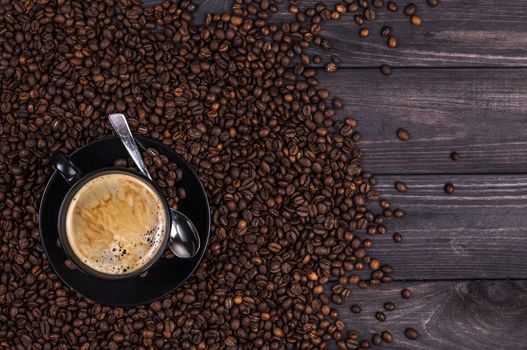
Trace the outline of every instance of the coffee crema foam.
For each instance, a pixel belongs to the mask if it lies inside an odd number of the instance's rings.
[[[147,184],[132,175],[119,173],[103,175],[95,178],[86,183],[75,195],[70,203],[66,216],[66,234],[70,245],[75,255],[88,266],[97,271],[108,274],[126,274],[141,268],[153,258],[160,248],[166,233],[166,216],[162,201],[154,190]]]

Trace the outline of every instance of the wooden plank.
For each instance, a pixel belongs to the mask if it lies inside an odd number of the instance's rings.
[[[353,290],[352,295],[345,303],[336,308],[348,327],[358,330],[366,338],[370,340],[372,332],[380,332],[387,329],[393,333],[395,339],[393,344],[378,346],[370,349],[415,350],[422,349],[445,350],[459,349],[468,350],[515,350],[527,348],[527,341],[525,337],[525,326],[527,322],[527,281],[474,281],[452,282],[444,281],[442,282],[430,282],[394,283],[377,290]],[[375,311],[382,311],[382,304],[388,300],[397,304],[397,311],[387,312],[387,322],[381,323],[374,318]],[[411,341],[404,336],[404,330],[408,327],[415,328],[421,334],[417,340]],[[411,299],[405,300],[400,297],[401,288],[410,288],[414,294]],[[349,308],[354,302],[362,307],[361,314],[352,314]],[[337,346],[333,344],[327,349],[336,350]]]
[[[527,175],[470,175],[450,176],[446,175],[410,176],[379,176],[376,188],[391,201],[392,209],[403,208],[406,214],[403,219],[390,219],[387,224],[387,234],[375,236],[371,255],[395,267],[394,279],[399,280],[479,279],[488,279],[527,278]],[[393,187],[396,180],[404,181],[409,189],[404,193],[397,192]],[[449,182],[453,183],[456,187],[454,194],[445,194],[443,186]],[[394,243],[391,236],[396,232],[400,232],[404,238],[402,243]]]
[[[398,2],[400,10],[395,14],[384,9],[377,11],[377,20],[366,24],[372,34],[366,39],[360,38],[358,34],[359,27],[354,23],[353,14],[347,13],[338,21],[323,22],[322,35],[333,42],[333,50],[320,52],[327,62],[330,55],[336,54],[342,58],[342,65],[349,67],[364,67],[388,64],[393,66],[450,67],[484,66],[493,67],[527,67],[527,1],[478,0],[441,0],[438,8],[431,8],[422,1],[418,2],[418,13],[424,23],[419,27],[410,26],[408,17],[402,13],[402,9],[407,2]],[[200,24],[206,12],[229,12],[231,1],[217,0],[205,0],[200,2],[195,17]],[[400,43],[396,50],[388,48],[385,43],[386,39],[379,35],[381,28],[387,24],[391,26]],[[272,17],[273,21],[278,22],[291,18],[285,5],[280,7],[280,12]],[[305,8],[321,1],[317,0],[305,0],[300,2],[300,8]],[[142,0],[146,6],[160,2],[160,0]],[[329,7],[338,1],[324,1]]]
[[[402,13],[402,9],[409,1],[396,1],[400,10],[395,14],[385,9],[378,11],[377,20],[365,24],[370,30],[370,37],[365,39],[358,36],[359,27],[355,23],[352,14],[344,14],[340,20],[325,22],[322,26],[322,35],[332,41],[333,49],[321,54],[327,61],[330,55],[335,54],[340,55],[344,66],[362,67],[386,64],[394,66],[448,67],[485,66],[498,67],[527,67],[527,1],[477,0],[441,0],[439,6],[435,8],[427,7],[424,0],[418,2],[418,14],[424,22],[419,28],[409,24],[409,18]],[[399,47],[395,49],[387,48],[386,39],[379,34],[383,25],[391,25],[393,32],[399,39]],[[306,0],[300,2],[301,8],[315,4],[319,0]],[[337,1],[323,1],[327,4],[332,4]]]
[[[364,167],[377,174],[420,173],[527,173],[527,79],[527,69],[397,69],[390,77],[383,76],[379,70],[341,70],[334,73],[320,73],[321,86],[329,88],[333,95],[342,98],[345,104],[344,110],[339,111],[339,116],[354,116],[360,120],[358,130],[364,135],[359,145],[364,152]],[[396,138],[396,130],[401,127],[408,129],[413,137],[409,142],[403,142]],[[448,155],[454,150],[459,152],[460,160],[453,162]]]

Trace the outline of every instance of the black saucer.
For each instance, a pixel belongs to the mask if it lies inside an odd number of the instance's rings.
[[[43,246],[52,266],[57,274],[69,287],[99,303],[120,306],[132,306],[149,303],[166,295],[174,290],[190,276],[197,267],[203,256],[208,242],[210,226],[210,216],[208,200],[204,189],[198,177],[185,160],[166,146],[154,140],[138,137],[141,143],[146,147],[153,147],[177,164],[183,171],[183,180],[177,184],[185,188],[188,195],[180,204],[179,209],[191,219],[198,229],[201,240],[200,250],[194,258],[188,259],[180,259],[176,257],[169,259],[162,257],[149,269],[146,277],[138,277],[122,280],[109,280],[90,276],[77,269],[73,270],[66,267],[65,263],[67,256],[58,243],[57,221],[60,205],[68,190],[65,180],[56,172],[52,175],[45,189],[40,207],[40,230]],[[117,137],[110,137],[95,141],[76,150],[70,156],[79,166],[85,174],[99,168],[112,167],[115,159],[127,157],[127,152]]]

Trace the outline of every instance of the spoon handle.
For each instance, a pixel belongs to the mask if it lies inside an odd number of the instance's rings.
[[[111,124],[136,165],[143,174],[151,180],[152,180],[150,175],[139,151],[137,145],[124,115],[116,113],[117,114],[110,114],[108,117]]]

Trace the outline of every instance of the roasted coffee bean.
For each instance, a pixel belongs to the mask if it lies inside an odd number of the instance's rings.
[[[339,64],[340,64],[342,60],[341,59],[339,56],[335,55],[331,55],[330,59],[332,60],[330,61],[338,65]],[[334,98],[334,100],[337,99],[341,101],[343,101],[339,98]]]
[[[450,157],[452,160],[457,161],[459,159],[459,155],[458,152],[454,152],[456,151],[452,152],[451,151]]]
[[[367,28],[362,28],[361,30],[360,28],[359,35],[364,38],[369,36],[369,29]]]
[[[417,7],[414,3],[410,3],[406,5],[404,9],[404,13],[408,16],[412,16],[416,13]]]
[[[372,339],[372,343],[375,345],[380,345],[382,343],[383,337],[382,339],[381,334],[375,333],[374,335],[373,333]]]
[[[396,307],[394,303],[390,302],[386,302],[385,304],[384,302],[384,309],[387,311],[394,311]]]
[[[370,7],[364,11],[364,17],[369,21],[374,21],[376,18],[376,13],[374,9]]]
[[[335,63],[331,62],[332,63],[328,63],[325,67],[325,70],[328,72],[333,72],[337,71],[337,65]]]
[[[371,259],[369,263],[369,265],[370,269],[374,271],[377,270],[381,267],[381,264],[379,260],[377,259]]]
[[[358,14],[354,16],[355,23],[360,26],[364,25],[364,24],[366,20],[364,16]]]
[[[381,322],[385,322],[387,318],[386,316],[387,315],[382,312],[376,312],[375,315],[376,319]]]
[[[427,4],[431,7],[433,7],[433,8],[438,6],[439,2],[439,0],[427,0]]]
[[[64,263],[67,268],[71,270],[75,270],[76,269],[76,265],[69,259],[66,259]]]
[[[419,336],[419,334],[415,329],[411,328],[406,328],[405,332],[405,336],[409,339],[412,340],[416,340]]]
[[[391,75],[392,73],[392,68],[390,66],[386,65],[382,65],[381,68],[381,73],[386,76]]]
[[[393,215],[397,218],[403,218],[405,214],[404,215],[404,210],[399,208],[398,208],[393,211]]]
[[[359,305],[353,304],[350,308],[351,312],[356,313],[354,314],[359,314],[361,311],[361,307]]]
[[[422,23],[422,21],[420,17],[416,15],[412,15],[414,16],[411,16],[411,23],[415,26],[420,26]]]
[[[452,194],[454,192],[455,188],[453,184],[451,183],[447,183],[444,187],[444,191],[449,194]]]
[[[356,2],[354,2],[350,4],[349,5],[347,9],[349,13],[350,12],[353,13],[358,11],[360,8],[359,4]]]
[[[401,181],[396,181],[394,184],[395,189],[399,192],[405,192],[407,191],[407,187],[405,183]]]
[[[390,35],[388,38],[387,43],[388,47],[392,48],[396,48],[398,45],[398,39],[394,35]]]
[[[399,128],[397,131],[397,137],[402,141],[406,142],[410,140],[410,134],[407,130],[403,128]]]
[[[338,305],[342,304],[343,302],[343,301],[342,297],[338,294],[332,294],[331,301],[332,299],[332,302]]]
[[[382,340],[387,343],[392,343],[394,339],[392,334],[388,331],[383,331],[381,334]]]
[[[402,234],[400,233],[395,233],[394,232],[393,237],[394,242],[398,243],[402,242],[403,238]]]
[[[392,30],[393,29],[389,26],[384,26],[381,30],[381,36],[386,37],[387,37],[391,34]]]
[[[395,2],[391,1],[389,1],[388,4],[388,10],[392,12],[396,12],[398,10],[398,6]]]
[[[406,288],[403,288],[401,292],[401,296],[405,299],[410,299],[412,294],[410,289]]]

